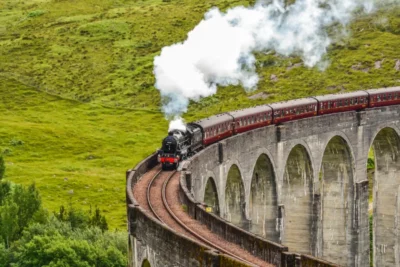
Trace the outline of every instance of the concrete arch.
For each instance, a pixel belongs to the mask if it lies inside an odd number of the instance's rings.
[[[141,265],[141,267],[151,267],[151,266],[150,262],[146,259],[144,259]]]
[[[224,210],[223,214],[224,218],[236,225],[243,226],[243,222],[245,221],[245,195],[244,184],[242,176],[242,173],[239,168],[236,164],[231,164],[229,169],[228,169],[226,182],[225,187],[225,201]]]
[[[265,154],[271,163],[272,166],[274,170],[276,170],[276,166],[275,161],[273,157],[271,152],[266,148],[260,148],[253,152],[257,155],[260,155],[256,158],[258,159],[262,154]],[[257,161],[255,161],[252,167],[252,171],[256,167]]]
[[[249,212],[251,220],[251,226],[250,231],[262,236],[270,240],[277,242],[279,241],[279,234],[276,228],[276,219],[278,214],[277,195],[277,191],[275,171],[272,161],[268,155],[262,153],[257,159],[254,165],[248,198],[247,203],[249,203]]]
[[[317,237],[317,229],[316,225],[318,217],[318,210],[314,209],[313,201],[314,197],[313,190],[314,173],[310,154],[306,147],[300,144],[296,144],[289,152],[285,162],[285,169],[283,177],[281,205],[282,204],[284,208],[284,231],[281,236],[282,242],[296,252],[308,254],[313,254],[315,250]]]
[[[369,143],[369,148],[371,148],[372,147],[375,140],[377,136],[383,129],[388,128],[389,128],[396,132],[399,137],[400,135],[400,128],[397,127],[397,126],[390,123],[384,123],[386,124],[382,124],[377,127],[376,128],[371,136],[371,139]]]
[[[219,198],[218,190],[215,181],[213,177],[209,177],[206,184],[204,194],[204,201],[207,205],[207,206],[211,208],[211,212],[217,215],[221,214],[220,213],[220,209]]]
[[[375,167],[373,179],[369,179],[373,187],[372,191],[373,201],[373,256],[374,266],[398,266],[400,263],[399,257],[400,253],[399,243],[400,227],[398,220],[400,216],[400,137],[398,129],[391,127],[379,127],[371,142],[371,147],[374,151]]]
[[[286,152],[283,157],[283,161],[286,163],[287,162],[290,155],[290,154],[295,147],[300,145],[301,146],[304,148],[307,153],[308,156],[311,163],[311,167],[313,171],[314,170],[315,162],[314,164],[314,159],[312,156],[312,151],[309,146],[305,141],[301,140],[296,140],[290,147],[290,148],[285,150]]]
[[[218,196],[220,196],[220,188],[218,185],[218,177],[213,171],[207,170],[204,175],[201,176],[201,184],[203,185],[200,190],[200,194],[201,198],[200,201],[203,202],[204,202],[204,197],[207,183],[210,177],[212,177],[214,180],[216,187]]]
[[[339,131],[333,131],[323,138],[326,140],[326,141],[321,149],[324,155],[325,153],[325,152],[331,140],[336,137],[339,137],[343,139],[347,145],[349,149],[349,152],[353,161],[353,164],[355,164],[354,159],[356,158],[355,155],[353,145],[350,138],[343,132]],[[321,164],[319,164],[320,170],[322,166],[322,161]],[[322,160],[322,156],[321,159]]]
[[[322,257],[328,260],[335,261],[338,265],[348,266],[352,266],[353,248],[351,245],[352,241],[352,223],[354,188],[355,162],[350,143],[340,135],[335,135],[327,143],[324,150],[320,169],[319,178],[322,182],[322,227]]]

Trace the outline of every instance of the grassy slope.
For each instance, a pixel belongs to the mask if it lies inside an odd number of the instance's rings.
[[[41,190],[46,206],[51,210],[56,210],[59,205],[70,201],[79,205],[99,205],[106,214],[113,227],[123,228],[125,220],[124,194],[124,172],[157,147],[167,128],[167,123],[159,112],[160,98],[153,86],[152,61],[162,47],[185,39],[186,33],[195,26],[210,7],[218,6],[222,9],[243,4],[249,6],[249,1],[233,1],[194,0],[163,2],[159,0],[139,1],[89,0],[55,1],[35,0],[18,1],[6,0],[0,2],[0,110],[1,114],[0,133],[0,148],[6,157],[9,179],[15,182],[27,184],[35,180]],[[221,88],[217,95],[192,104],[186,118],[190,120],[227,110],[269,102],[311,95],[385,86],[400,85],[400,73],[394,70],[395,59],[400,59],[400,8],[390,8],[371,16],[363,16],[351,25],[350,37],[341,40],[331,48],[327,57],[332,64],[325,72],[301,67],[287,69],[292,65],[301,61],[297,57],[285,58],[270,54],[259,54],[257,64],[261,79],[257,93],[265,92],[271,96],[265,100],[250,100],[245,92],[239,87]],[[381,69],[374,69],[375,62],[384,59]],[[359,63],[358,69],[369,69],[368,73],[351,68]],[[270,80],[272,73],[278,77],[277,83]]]

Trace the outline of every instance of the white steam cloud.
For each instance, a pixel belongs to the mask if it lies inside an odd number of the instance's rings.
[[[259,78],[255,70],[256,59],[253,53],[259,51],[273,50],[282,55],[297,55],[302,58],[306,66],[312,67],[321,61],[331,41],[325,29],[336,23],[347,25],[351,20],[355,10],[362,9],[367,12],[374,10],[373,0],[298,0],[293,4],[285,7],[284,0],[274,0],[267,4],[260,2],[253,7],[238,7],[230,9],[225,13],[216,8],[209,10],[205,15],[203,20],[189,33],[185,41],[163,48],[160,55],[154,59],[154,73],[156,77],[155,87],[160,91],[164,103],[162,109],[167,118],[179,116],[186,111],[190,100],[197,101],[201,98],[215,94],[218,86],[241,85],[248,91],[256,88]]]
[[[183,119],[179,117],[175,117],[170,123],[168,132],[172,131],[173,130],[179,130],[185,132],[186,132],[186,127]]]

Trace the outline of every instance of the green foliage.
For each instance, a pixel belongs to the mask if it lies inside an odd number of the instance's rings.
[[[36,212],[38,212],[41,206],[41,200],[38,192],[34,184],[33,184],[27,188],[15,184],[10,192],[10,187],[3,182],[2,185],[3,190],[6,192],[5,197],[1,200],[0,213],[0,227],[1,225],[0,235],[5,243],[5,247],[9,247],[11,243],[20,237],[24,228],[31,222]]]
[[[5,196],[0,207],[0,266],[10,267],[41,266],[73,266],[84,267],[97,266],[101,267],[126,266],[126,233],[122,232],[107,233],[107,223],[105,218],[97,207],[94,213],[71,208],[67,210],[62,206],[58,215],[49,217],[48,213],[41,208],[41,199],[34,184],[26,188],[19,185],[14,185]],[[1,180],[2,184],[10,184]]]
[[[105,217],[101,213],[100,209],[97,206],[93,215],[91,209],[87,213],[81,210],[71,207],[67,210],[64,206],[60,206],[59,213],[54,214],[57,219],[61,221],[69,223],[72,229],[81,228],[92,227],[96,227],[100,229],[104,232],[104,231],[108,230],[108,224]]]
[[[5,200],[9,194],[11,190],[11,183],[8,181],[1,181],[0,179],[0,206],[2,206]]]
[[[124,233],[104,233],[98,228],[75,229],[67,222],[62,222],[53,217],[47,224],[33,224],[26,229],[22,237],[9,251],[12,256],[12,266],[33,266],[75,266],[82,267],[97,266],[101,267],[122,266],[126,266],[126,242]]]
[[[103,231],[109,230],[108,229],[108,225],[105,216],[101,215],[100,209],[97,206],[95,210],[95,211],[92,217],[90,218],[89,223],[91,226],[96,227],[97,227]]]
[[[4,159],[2,155],[0,155],[0,182],[3,178],[5,173],[5,164]]]
[[[31,18],[36,17],[38,17],[46,13],[44,10],[37,10],[29,12],[27,16]]]
[[[375,169],[375,163],[374,159],[370,158],[368,158],[367,167],[368,170]]]

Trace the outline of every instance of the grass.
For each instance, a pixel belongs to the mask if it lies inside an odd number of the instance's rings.
[[[132,110],[102,107],[98,105],[84,104],[39,92],[14,81],[0,78],[0,92],[1,100],[0,111],[2,115],[0,131],[0,152],[5,155],[6,165],[6,177],[16,183],[28,184],[34,181],[40,190],[46,208],[52,211],[57,211],[60,205],[72,205],[88,209],[89,205],[99,206],[106,215],[112,228],[124,229],[126,220],[125,203],[125,181],[124,172],[158,147],[160,139],[165,135],[166,121],[159,112],[144,110]],[[152,138],[148,138],[148,132],[152,133]]]
[[[85,207],[98,205],[106,215],[112,227],[125,229],[125,170],[130,168],[157,148],[167,129],[167,123],[160,112],[160,95],[154,87],[153,60],[162,47],[185,40],[187,33],[198,23],[209,8],[216,6],[223,10],[238,5],[250,5],[255,1],[229,0],[220,1],[206,0],[146,0],[28,0],[22,1],[6,0],[0,2],[0,110],[1,114],[0,133],[0,151],[5,157],[7,165],[7,178],[17,183],[28,184],[35,181],[41,191],[45,206],[52,211],[57,210],[60,205],[71,202],[75,205]],[[239,86],[221,87],[216,95],[191,104],[185,118],[190,121],[216,113],[259,104],[313,95],[348,91],[387,86],[400,85],[400,73],[394,70],[395,60],[400,59],[400,7],[389,7],[372,15],[361,15],[350,27],[348,37],[341,38],[329,48],[327,60],[331,63],[324,73],[315,68],[309,69],[302,66],[288,68],[301,60],[296,57],[283,57],[270,53],[258,53],[257,58],[257,70],[261,78],[257,91],[248,94]],[[268,99],[249,99],[249,96],[262,92],[268,95]],[[383,60],[381,69],[375,69],[375,62]],[[271,81],[271,75],[276,75],[278,81]]]

